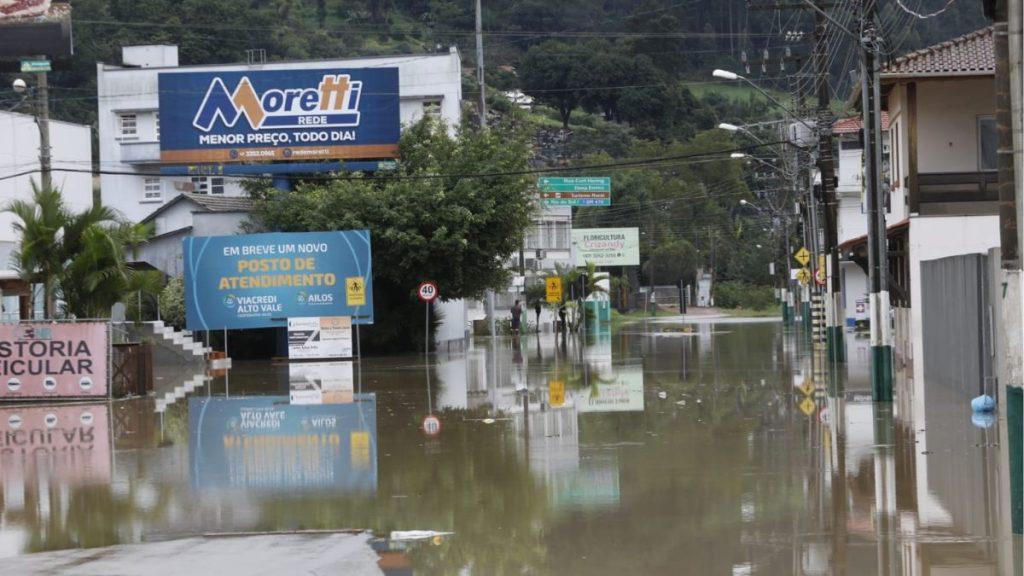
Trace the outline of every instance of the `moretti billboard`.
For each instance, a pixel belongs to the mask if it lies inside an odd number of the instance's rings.
[[[168,72],[158,74],[161,127],[161,162],[173,164],[288,161],[354,158],[392,158],[397,156],[400,125],[398,68],[326,68],[306,69],[185,72]]]
[[[287,327],[289,317],[350,316],[354,324],[373,324],[371,250],[369,230],[304,233],[275,233],[246,235],[184,238],[186,324],[190,330],[201,330]]]

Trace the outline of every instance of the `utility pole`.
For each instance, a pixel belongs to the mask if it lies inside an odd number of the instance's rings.
[[[37,114],[36,119],[40,137],[40,146],[39,155],[41,175],[41,182],[43,189],[50,189],[52,185],[51,168],[51,155],[49,121],[48,90],[48,84],[47,71],[37,72],[37,85],[36,89],[37,105]]]
[[[475,0],[475,30],[477,79],[479,92],[479,124],[481,130],[486,130],[487,126],[484,70],[483,49],[481,0]],[[496,311],[495,294],[493,288],[486,291],[486,310],[489,326],[489,333],[492,338],[496,335]]]
[[[861,0],[860,37],[860,64],[862,107],[865,147],[865,177],[868,205],[868,229],[870,304],[870,367],[873,401],[878,402],[891,402],[893,398],[892,351],[888,281],[887,242],[883,191],[881,175],[882,151],[880,86],[877,72],[880,60],[880,40],[876,16],[876,0]]]
[[[835,188],[835,168],[831,124],[829,75],[826,40],[827,21],[823,14],[815,10],[814,49],[813,58],[815,69],[817,104],[818,157],[817,161],[821,180],[821,196],[823,203],[825,246],[828,258],[825,269],[827,290],[826,307],[826,339],[829,360],[840,363],[845,357],[844,334],[844,319],[845,315],[839,269],[838,234],[838,204]]]

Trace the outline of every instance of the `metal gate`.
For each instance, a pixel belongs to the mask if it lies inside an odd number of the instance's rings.
[[[921,262],[921,294],[923,359],[925,383],[930,386],[939,385],[950,388],[965,398],[971,398],[983,392],[994,396],[998,395],[992,385],[994,373],[992,306],[989,287],[988,256],[984,254],[969,254]]]

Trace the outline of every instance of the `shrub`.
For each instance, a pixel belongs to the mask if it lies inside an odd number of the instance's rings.
[[[774,290],[769,286],[755,285],[737,281],[726,281],[715,284],[714,291],[714,300],[717,307],[725,308],[766,309],[775,303]]]

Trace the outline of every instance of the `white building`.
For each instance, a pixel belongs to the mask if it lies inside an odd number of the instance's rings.
[[[141,260],[168,274],[181,275],[181,238],[188,235],[231,234],[239,232],[238,224],[245,219],[247,199],[239,179],[226,176],[160,176],[161,165],[158,75],[179,72],[230,72],[296,70],[314,68],[369,68],[394,67],[398,69],[400,119],[404,126],[413,123],[426,115],[439,117],[454,131],[461,119],[462,75],[460,55],[454,47],[444,53],[362,58],[241,64],[180,66],[177,46],[169,45],[123,47],[121,64],[97,63],[98,124],[100,148],[102,202],[126,215],[130,220],[153,222],[157,236],[140,254]],[[437,334],[438,343],[462,339],[467,331],[466,304],[461,300],[440,303],[445,319]]]
[[[33,115],[0,111],[0,177],[20,175],[0,180],[0,208],[15,200],[32,200],[32,182],[40,183],[39,142],[39,130]],[[50,131],[52,178],[53,185],[61,190],[68,207],[74,211],[82,211],[92,206],[93,194],[91,132],[88,126],[50,120]],[[0,319],[17,319],[19,314],[18,294],[24,294],[27,289],[20,280],[11,260],[12,252],[17,249],[18,236],[12,226],[17,218],[12,214],[0,211],[0,292],[3,308]]]
[[[101,179],[102,200],[104,204],[118,209],[133,221],[140,221],[184,191],[213,195],[236,196],[244,194],[241,186],[231,178],[202,176],[156,177],[151,175],[160,171],[160,132],[158,78],[159,73],[216,71],[223,72],[285,70],[334,67],[350,68],[397,67],[399,71],[400,117],[403,124],[413,123],[424,115],[436,115],[453,127],[460,122],[461,84],[461,59],[455,47],[447,53],[329,60],[216,65],[179,66],[177,45],[123,47],[121,65],[97,63],[98,123],[101,165],[105,171]]]

